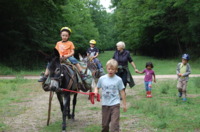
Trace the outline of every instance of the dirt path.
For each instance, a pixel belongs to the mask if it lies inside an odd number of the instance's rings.
[[[166,78],[167,79],[168,78],[173,79],[177,78],[177,75],[173,75],[175,74],[171,75],[156,75],[157,78]],[[22,76],[21,78],[28,79],[39,79],[39,76],[29,75],[24,75],[26,76]],[[0,75],[0,79],[15,79],[16,77],[17,76],[7,75],[9,76],[4,75],[6,76],[2,75]],[[135,78],[138,79],[144,78],[144,75],[133,75],[134,80]],[[191,74],[190,77],[200,77],[200,74]]]
[[[37,129],[46,125],[46,121],[48,104],[49,93],[45,92],[42,90],[40,85],[38,84],[36,87],[36,88],[41,89],[37,95],[30,96],[29,98],[23,100],[28,100],[28,101],[16,104],[19,106],[17,107],[23,107],[27,108],[22,112],[19,113],[23,113],[18,115],[13,117],[5,117],[3,122],[11,128],[9,131],[10,132],[35,132],[39,130]],[[53,104],[53,111],[55,108],[59,108],[58,103],[54,95],[54,98],[52,102]],[[56,117],[52,119],[52,120],[56,120]],[[60,114],[61,113],[57,114],[60,115]],[[57,118],[59,118],[58,116]]]
[[[18,107],[25,107],[25,110],[21,111],[19,115],[12,117],[4,117],[4,121],[3,123],[7,125],[10,129],[5,131],[8,132],[14,132],[12,131],[19,132],[35,132],[41,130],[45,125],[46,127],[47,117],[47,110],[48,106],[49,92],[44,92],[41,88],[40,84],[36,84],[36,88],[38,89],[38,93],[30,96],[29,98],[25,99],[24,98],[25,102],[19,103],[17,103]],[[101,108],[100,103],[96,102],[93,106],[87,99],[87,96],[79,94],[78,97],[78,101],[76,109],[76,121],[72,123],[68,122],[69,123],[71,128],[75,128],[77,129],[73,129],[67,128],[71,132],[78,132],[89,125],[94,124],[92,123],[97,122],[100,127],[101,125]],[[52,103],[52,108],[50,125],[55,122],[57,121],[61,121],[62,120],[59,103],[58,104],[57,98],[55,93],[54,96]],[[139,84],[143,83],[142,79],[135,79],[135,83]],[[135,94],[135,92],[130,90],[129,93],[131,94]]]

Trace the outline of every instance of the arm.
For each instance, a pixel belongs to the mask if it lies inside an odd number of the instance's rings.
[[[136,73],[143,74],[145,73],[144,69],[142,72],[137,70]]]
[[[120,91],[122,99],[123,105],[123,111],[126,112],[127,110],[126,103],[126,99],[125,90],[124,89]]]
[[[156,83],[156,79],[155,74],[153,74],[154,82],[155,83]]]
[[[129,52],[128,53],[128,60],[131,64],[135,71],[136,72],[139,70],[137,69],[135,64],[132,59]]]
[[[144,74],[144,72],[136,71],[137,72],[135,73]]]
[[[95,96],[96,94],[96,97],[99,92],[99,88],[96,87],[94,90]]]
[[[64,55],[64,57],[66,60],[69,56],[70,57],[74,55],[74,50],[71,50],[71,53],[67,55]]]
[[[139,69],[137,69],[135,64],[132,60],[131,64],[137,74],[138,70]]]
[[[92,57],[92,59],[97,58],[99,54],[99,49],[95,48],[97,49],[95,49],[96,55]]]
[[[97,58],[99,54],[98,51],[95,56],[92,58]]]
[[[187,67],[188,65],[186,73],[185,73],[181,76],[185,77],[191,74],[191,68],[189,64],[188,63]]]
[[[177,66],[176,70],[176,74],[179,76],[181,76],[180,71],[180,62]]]

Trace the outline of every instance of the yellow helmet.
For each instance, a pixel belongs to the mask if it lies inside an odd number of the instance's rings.
[[[60,31],[64,30],[68,30],[71,34],[72,30],[68,27],[62,27]]]
[[[96,41],[94,40],[90,40],[90,42],[88,43],[92,44],[96,44]]]

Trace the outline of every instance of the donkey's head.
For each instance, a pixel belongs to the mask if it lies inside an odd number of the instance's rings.
[[[50,60],[49,59],[49,63],[48,67],[51,81],[50,85],[50,89],[54,90],[58,88],[59,88],[61,77],[62,76],[61,73],[62,73],[61,70],[60,57],[59,52],[55,49],[54,48],[54,53]]]
[[[88,57],[87,56],[83,56],[80,54],[79,53],[79,58],[80,62],[79,62],[82,67],[86,68],[87,66],[88,61]]]

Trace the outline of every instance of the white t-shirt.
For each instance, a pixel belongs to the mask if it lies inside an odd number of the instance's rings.
[[[98,88],[102,88],[102,105],[108,106],[112,106],[120,103],[120,100],[119,91],[123,90],[125,87],[122,80],[119,76],[115,75],[113,77],[109,77],[107,73],[106,75],[100,77],[99,82],[98,80],[97,86]]]

